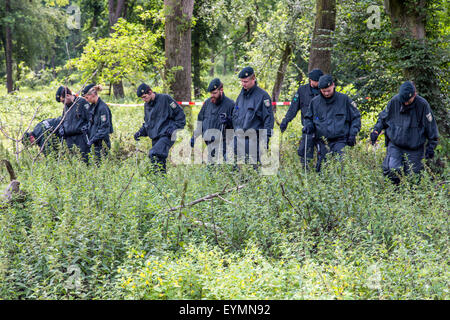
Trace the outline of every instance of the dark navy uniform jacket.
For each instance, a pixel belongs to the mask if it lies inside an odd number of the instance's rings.
[[[361,128],[361,115],[354,102],[346,95],[338,92],[334,92],[334,95],[328,99],[324,98],[321,94],[314,98],[312,100],[304,118],[304,124],[308,131],[315,134],[317,138],[323,137],[330,141],[337,140],[346,139],[350,136],[356,136]]]
[[[268,136],[271,136],[274,124],[274,118],[271,99],[268,93],[255,84],[251,89],[247,90],[242,89],[236,101],[232,116],[232,121],[234,129],[242,129],[245,131],[249,129],[256,129],[254,130],[264,129],[268,129]]]
[[[99,98],[95,105],[91,104],[89,111],[89,140],[97,146],[101,146],[103,140],[110,148],[110,140],[109,135],[113,132],[112,119],[112,115],[110,110],[106,103]]]
[[[155,99],[144,105],[144,123],[139,131],[140,136],[148,136],[151,140],[157,139],[163,136],[167,136],[169,132],[178,129],[183,129],[186,123],[186,120],[184,112],[182,108],[173,98],[166,94],[155,94]]]
[[[204,135],[208,129],[216,129],[220,130],[222,126],[220,119],[220,114],[225,113],[229,119],[231,119],[233,110],[235,106],[235,102],[227,97],[223,93],[223,95],[220,101],[218,101],[218,104],[211,102],[211,98],[208,98],[204,103],[197,117],[197,121],[202,123],[201,126],[201,133],[200,130],[200,126],[198,126],[194,132],[194,139],[200,135]],[[224,126],[223,130],[228,129],[232,129]],[[222,133],[225,134],[225,131]]]
[[[83,135],[82,130],[84,126],[88,127],[89,117],[89,111],[90,105],[84,98],[80,97],[76,97],[73,104],[64,106],[63,116],[64,118],[63,124],[64,132],[64,137],[66,141],[69,148],[73,145],[77,145],[81,150],[85,150],[87,146],[87,138]]]
[[[30,134],[36,139],[35,142],[41,149],[43,145],[48,136],[52,133],[61,121],[61,117],[57,118],[47,119],[42,121],[35,126],[33,130]],[[54,135],[47,141],[47,145],[43,149],[44,154],[47,155],[52,148],[59,142],[57,137]]]
[[[301,120],[302,126],[304,123],[304,116],[311,101],[315,96],[319,95],[319,90],[317,94],[314,94],[311,87],[309,83],[304,85],[300,86],[291,102],[291,104],[282,122],[286,125],[293,120],[296,116],[299,110],[301,111]]]
[[[435,148],[438,142],[438,130],[436,122],[429,105],[425,99],[418,95],[416,97],[411,105],[406,106],[401,103],[398,95],[395,95],[389,102],[386,108],[379,114],[374,130],[380,133],[384,129],[388,140],[398,147],[411,150],[422,149],[427,139],[429,147]]]

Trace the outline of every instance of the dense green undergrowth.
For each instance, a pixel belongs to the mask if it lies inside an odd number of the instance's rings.
[[[302,169],[296,151],[301,128],[297,118],[282,137],[280,168],[275,175],[264,176],[250,167],[243,166],[238,172],[230,166],[182,165],[169,164],[167,177],[151,174],[147,155],[137,150],[129,136],[142,120],[142,113],[132,114],[127,110],[113,109],[116,132],[110,157],[97,166],[84,164],[75,156],[63,153],[36,158],[37,150],[26,150],[16,162],[10,143],[4,140],[0,158],[11,159],[26,197],[25,201],[0,208],[0,298],[5,299],[449,299],[448,243],[449,211],[448,169],[445,165],[436,171],[427,166],[419,182],[417,177],[406,177],[398,189],[383,177],[380,166],[385,153],[384,148],[376,150],[368,146],[366,139],[370,121],[363,120],[363,129],[356,147],[347,149],[343,161],[329,160],[320,174]],[[217,197],[191,205],[194,200],[225,190],[230,191]],[[143,141],[138,147],[147,152],[148,143]],[[2,183],[6,182],[6,171],[2,168]],[[46,113],[57,113],[47,107]]]

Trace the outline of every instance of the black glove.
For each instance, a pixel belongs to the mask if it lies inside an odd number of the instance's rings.
[[[190,142],[191,148],[194,148],[195,141],[194,136],[192,136]]]
[[[434,153],[435,155],[434,149],[430,147],[427,147],[425,153],[425,158],[428,159],[433,159],[434,157]]]
[[[87,134],[88,132],[88,126],[86,125],[81,128],[81,132],[84,134]]]
[[[287,129],[287,124],[284,122],[283,121],[280,125],[281,134],[282,133]]]
[[[379,133],[378,132],[374,130],[374,132],[373,130],[370,134],[371,144],[374,145],[375,145],[376,142],[379,135]]]
[[[308,127],[305,126],[304,128],[303,126],[302,133],[307,134],[312,134],[314,130],[312,129],[314,128]]]
[[[354,136],[349,136],[347,140],[347,145],[352,146],[354,146],[356,143],[356,137]]]
[[[141,134],[139,130],[138,132],[135,133],[134,136],[135,141],[139,141],[140,139]]]

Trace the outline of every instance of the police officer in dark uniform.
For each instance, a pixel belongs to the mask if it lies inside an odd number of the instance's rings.
[[[304,128],[304,116],[311,101],[315,97],[320,93],[318,86],[318,82],[323,73],[320,69],[313,69],[308,75],[309,83],[301,86],[298,89],[285,116],[280,125],[280,129],[282,133],[286,130],[288,125],[296,116],[299,110],[301,112],[301,123]],[[312,160],[314,153],[314,137],[303,132],[303,134],[299,145],[298,152],[302,163],[306,164],[305,160]]]
[[[195,139],[202,134],[203,139],[208,147],[208,163],[217,162],[219,159],[215,157],[216,151],[222,149],[222,154],[226,156],[226,141],[225,130],[233,128],[231,119],[233,110],[235,105],[234,101],[225,96],[223,88],[223,84],[217,77],[210,82],[207,90],[210,92],[211,97],[205,101],[198,115],[197,122],[197,127],[191,140],[191,147],[194,148]]]
[[[89,153],[88,140],[86,132],[87,132],[89,117],[89,103],[84,98],[73,95],[70,89],[61,85],[56,92],[56,100],[63,103],[64,107],[62,117],[64,119],[62,124],[58,129],[58,135],[64,138],[69,149],[73,149],[74,145],[78,147],[83,157],[84,161],[87,161],[87,154]]]
[[[390,100],[386,108],[379,114],[378,119],[373,131],[370,136],[372,144],[375,144],[380,133],[384,130],[386,139],[387,154],[382,166],[384,174],[389,177],[394,184],[399,184],[400,180],[399,175],[403,170],[405,174],[409,174],[411,165],[413,173],[419,173],[423,168],[422,160],[425,153],[425,158],[429,159],[434,157],[434,150],[438,143],[438,138],[439,134],[436,122],[431,109],[427,101],[422,97],[417,94],[414,84],[410,81],[406,81],[400,87],[399,93]]]
[[[59,143],[57,135],[50,137],[45,145],[44,144],[50,134],[55,131],[56,127],[58,126],[61,121],[61,117],[53,118],[44,120],[40,122],[33,128],[32,132],[26,132],[24,136],[29,142],[39,146],[46,157],[50,152],[51,152],[56,150]],[[62,137],[59,138],[62,139]]]
[[[185,115],[182,108],[173,98],[166,94],[159,94],[155,92],[146,84],[142,83],[137,90],[137,96],[141,98],[145,101],[144,110],[144,122],[141,128],[134,134],[134,138],[137,142],[141,137],[149,137],[152,141],[152,147],[149,152],[149,157],[153,165],[157,165],[161,173],[166,173],[166,162],[170,149],[175,142],[174,132],[179,129],[183,129],[186,123]]]
[[[253,68],[249,67],[244,67],[238,76],[241,82],[242,89],[236,101],[232,116],[232,124],[235,131],[234,148],[235,154],[239,155],[245,155],[246,159],[250,157],[251,163],[255,164],[260,162],[260,141],[268,147],[270,137],[271,137],[274,124],[274,117],[271,99],[268,93],[258,86]]]
[[[102,90],[100,86],[94,84],[90,84],[83,89],[82,92],[83,97],[90,103],[89,114],[89,124],[88,129],[86,132],[89,140],[87,144],[90,149],[93,144],[94,146],[95,154],[98,159],[106,155],[111,147],[110,136],[113,132],[112,119],[112,115],[110,109],[97,94]]]
[[[354,146],[356,143],[356,137],[361,128],[361,115],[354,102],[346,95],[335,91],[335,85],[331,75],[324,75],[320,77],[318,86],[320,90],[320,95],[312,99],[304,118],[305,130],[305,134],[315,135],[319,157],[316,170],[320,171],[322,161],[326,160],[326,154],[330,153],[342,155],[342,149],[346,146]]]

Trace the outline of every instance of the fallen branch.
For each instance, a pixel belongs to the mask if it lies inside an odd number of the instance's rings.
[[[207,195],[203,197],[193,201],[188,204],[185,205],[185,204],[170,208],[168,211],[170,212],[178,210],[186,207],[190,207],[197,204],[202,202],[212,200],[210,199],[218,198],[224,200],[221,196],[227,193],[229,193],[236,190],[237,191],[245,187],[247,185],[243,185],[227,190],[223,190],[220,192],[215,193]]]
[[[287,201],[292,208],[300,215],[301,215],[301,213],[297,208],[291,201],[287,196],[284,188],[284,184],[282,183],[280,183],[281,191],[282,191],[282,195]]]
[[[116,200],[114,204],[114,207],[118,204],[121,198],[124,193],[129,187],[134,177],[135,173],[133,173],[130,178],[126,186],[125,186]]]

